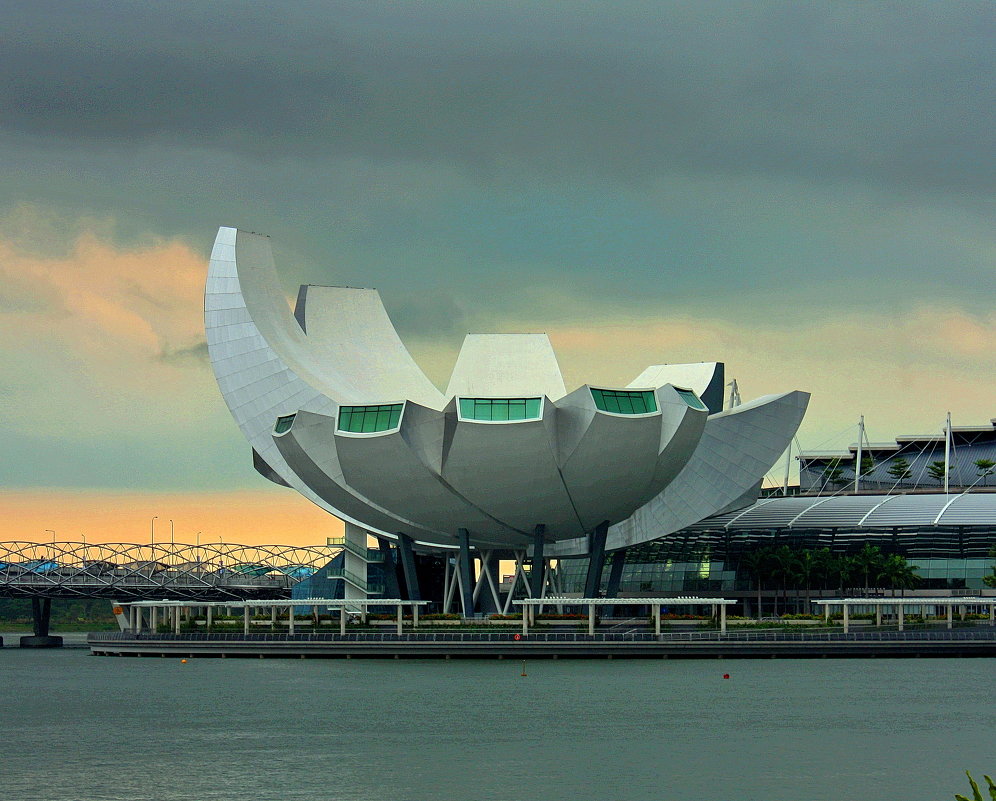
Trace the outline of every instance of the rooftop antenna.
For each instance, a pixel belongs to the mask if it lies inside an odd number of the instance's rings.
[[[728,399],[728,408],[731,409],[741,405],[741,398],[737,381],[735,378],[726,385],[730,388]]]

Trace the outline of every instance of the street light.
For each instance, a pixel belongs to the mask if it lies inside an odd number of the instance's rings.
[[[154,545],[155,541],[155,521],[158,516],[156,515],[152,517],[151,526],[151,544]]]
[[[199,531],[195,533],[196,545],[198,548],[199,546],[199,540],[200,534],[203,532]]]
[[[170,526],[171,545],[175,544],[174,543],[174,521],[171,519],[169,520]]]
[[[50,533],[54,536],[52,536],[52,542],[54,546],[56,539],[56,532],[55,530],[51,530],[45,529],[46,533]]]

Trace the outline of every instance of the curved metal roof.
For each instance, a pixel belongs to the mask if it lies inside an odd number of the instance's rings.
[[[790,497],[768,498],[740,510],[707,518],[688,528],[695,530],[720,529],[825,528],[877,528],[943,526],[996,526],[996,493],[977,493],[945,494],[932,494]]]

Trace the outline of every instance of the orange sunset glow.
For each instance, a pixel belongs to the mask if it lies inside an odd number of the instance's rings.
[[[291,491],[262,489],[249,491],[171,494],[57,490],[43,491],[0,492],[0,540],[43,541],[51,540],[54,529],[58,541],[80,541],[84,536],[88,543],[120,542],[149,543],[154,515],[156,542],[170,541],[170,518],[173,522],[176,542],[195,543],[198,533],[201,543],[219,542],[254,545],[271,544],[304,545],[325,544],[327,537],[340,536],[344,530],[341,522]]]

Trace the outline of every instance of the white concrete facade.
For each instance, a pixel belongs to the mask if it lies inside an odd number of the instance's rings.
[[[716,377],[716,364],[653,366],[628,387],[610,388],[585,385],[568,393],[546,334],[468,335],[445,394],[424,376],[397,335],[375,290],[343,287],[302,287],[293,315],[283,297],[267,237],[221,227],[212,254],[205,294],[205,318],[209,355],[225,401],[253,449],[256,468],[273,481],[287,485],[348,523],[347,536],[407,534],[422,542],[453,546],[463,528],[477,547],[527,549],[540,529],[550,556],[585,554],[591,530],[610,524],[607,546],[613,549],[653,539],[752,498],[752,492],[795,434],[809,397],[801,391],[763,398],[711,416],[699,396]],[[346,568],[365,571],[365,563],[349,561]]]

